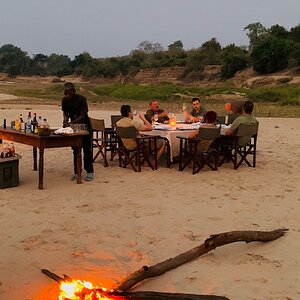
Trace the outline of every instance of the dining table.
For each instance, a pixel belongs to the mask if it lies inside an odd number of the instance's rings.
[[[177,122],[175,126],[172,126],[168,124],[164,124],[158,123],[153,124],[153,131],[141,131],[141,134],[145,135],[156,136],[160,136],[168,139],[170,147],[170,161],[174,163],[174,158],[179,157],[180,147],[180,140],[176,137],[189,137],[191,133],[195,132],[195,130],[199,129],[201,125],[206,125],[200,122],[195,123],[191,123]],[[216,126],[221,126],[220,134],[225,136],[227,128],[230,128],[230,125],[219,124]]]
[[[78,173],[77,174],[77,183],[82,183],[81,171],[82,169],[82,160],[81,153],[83,136],[90,134],[86,131],[74,133],[66,134],[52,134],[45,136],[40,135],[28,132],[24,132],[12,129],[8,127],[6,128],[0,128],[0,139],[11,141],[28,145],[33,147],[33,170],[39,171],[38,180],[38,189],[44,189],[44,153],[45,149],[50,148],[73,147],[79,149],[76,152],[76,161]],[[37,147],[39,150],[39,164],[37,164]]]

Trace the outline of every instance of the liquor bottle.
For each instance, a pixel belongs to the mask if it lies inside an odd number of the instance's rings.
[[[25,132],[25,123],[23,119],[22,114],[20,114],[19,123],[20,121],[20,130],[23,132]]]
[[[38,129],[42,124],[42,120],[41,116],[39,116],[38,121]]]
[[[28,115],[25,127],[25,131],[27,132],[31,132],[31,123],[32,121],[31,116],[31,112],[29,112]]]
[[[18,116],[15,121],[15,130],[19,131],[20,129],[20,121]]]
[[[37,123],[36,113],[34,113],[34,116],[31,122],[31,133],[36,133],[38,132]]]

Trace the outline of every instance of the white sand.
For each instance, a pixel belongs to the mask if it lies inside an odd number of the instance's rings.
[[[32,170],[32,153],[30,147],[19,144],[14,145],[23,158],[20,162],[20,183],[18,187],[0,190],[0,300],[55,300],[58,295],[58,285],[41,273],[40,268],[46,268],[60,275],[64,273],[74,278],[89,280],[96,284],[102,283],[109,288],[128,274],[145,265],[152,265],[199,245],[211,234],[234,230],[271,230],[284,227],[290,229],[286,236],[269,243],[238,243],[225,246],[163,275],[146,281],[136,289],[144,290],[223,295],[233,299],[300,299],[300,220],[299,215],[300,193],[300,119],[275,119],[261,118],[258,142],[258,157],[256,169],[244,165],[234,172],[231,164],[223,165],[216,173],[207,169],[192,177],[190,170],[179,172],[177,164],[170,169],[161,166],[156,172],[146,169],[139,173],[118,167],[117,160],[108,168],[104,168],[101,161],[95,163],[95,180],[79,185],[69,180],[72,170],[72,157],[70,149],[46,149],[45,154],[45,167],[44,190],[37,190],[37,173]],[[59,107],[35,107],[29,108],[47,118],[52,127],[60,126],[62,117]],[[21,112],[26,116],[25,107],[14,107],[10,109],[0,109],[0,124],[5,117],[8,123]],[[105,119],[108,126],[110,112],[91,111],[90,116]]]

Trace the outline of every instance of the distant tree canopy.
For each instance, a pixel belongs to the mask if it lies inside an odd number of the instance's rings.
[[[249,47],[243,47],[232,44],[222,47],[216,38],[212,38],[196,48],[184,51],[184,46],[181,40],[177,40],[169,44],[165,50],[160,43],[152,42],[146,40],[142,42],[126,56],[103,58],[93,58],[87,51],[77,55],[72,61],[68,56],[54,53],[48,56],[40,53],[29,57],[26,52],[11,44],[3,45],[0,49],[0,72],[6,73],[10,76],[25,75],[38,75],[45,76],[49,75],[60,76],[72,74],[80,75],[87,78],[92,77],[113,77],[118,75],[129,76],[135,75],[141,69],[179,66],[184,68],[183,79],[190,80],[201,80],[203,76],[203,71],[206,65],[221,65],[221,79],[227,79],[233,76],[238,71],[250,66],[257,72],[263,74],[278,71],[288,67],[300,67],[300,25],[293,27],[289,31],[277,24],[266,29],[260,22],[247,25],[244,29],[249,39]]]
[[[9,76],[14,76],[26,73],[26,70],[30,61],[30,59],[26,52],[23,51],[19,48],[11,44],[3,45],[0,49],[0,72],[8,73]]]
[[[249,24],[245,29],[249,30],[248,36],[250,40],[250,55],[252,62],[253,68],[257,73],[266,74],[282,70],[289,66],[299,66],[299,56],[300,52],[299,31],[300,33],[299,25],[291,29],[290,32],[280,25],[276,25],[272,26],[268,29],[264,28],[260,23],[255,23],[253,24]]]

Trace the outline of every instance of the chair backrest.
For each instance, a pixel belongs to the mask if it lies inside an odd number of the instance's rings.
[[[236,136],[252,136],[256,134],[257,134],[258,130],[259,122],[254,122],[256,123],[244,123],[239,125]]]
[[[119,137],[123,139],[136,139],[138,132],[134,126],[124,127],[118,127],[117,125],[116,130],[116,132]]]
[[[111,127],[115,127],[116,126],[116,122],[123,118],[123,116],[121,115],[111,115]]]
[[[228,114],[228,124],[232,124],[235,119],[241,115],[237,114]]]
[[[220,126],[216,128],[210,128],[200,127],[199,129],[199,133],[197,137],[195,137],[199,140],[214,140],[220,136],[220,131],[221,127]]]
[[[258,132],[259,122],[254,122],[256,123],[248,123],[240,124],[238,128],[236,136],[238,137],[238,144],[241,146],[247,145],[251,140],[252,137],[257,135]],[[255,141],[256,143],[256,138]]]
[[[216,123],[219,124],[225,124],[225,118],[227,117],[223,116],[217,116]]]
[[[103,119],[98,119],[90,118],[92,129],[94,131],[104,131],[105,129],[105,124]]]

